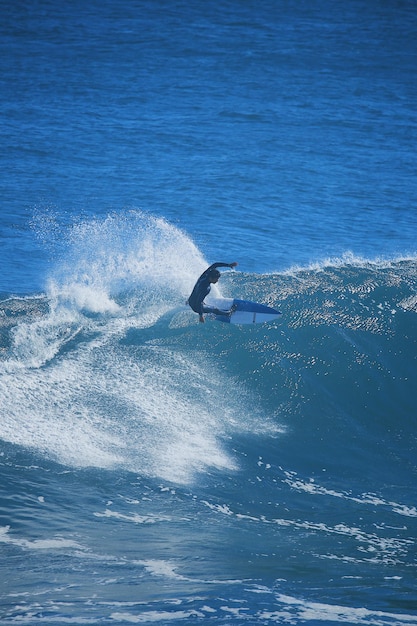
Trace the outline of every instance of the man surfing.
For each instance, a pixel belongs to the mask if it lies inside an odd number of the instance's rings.
[[[233,307],[228,311],[221,310],[214,307],[207,306],[204,301],[211,288],[211,284],[216,284],[218,281],[221,275],[217,268],[220,267],[225,267],[234,268],[238,265],[236,262],[228,264],[219,262],[213,264],[199,277],[187,302],[194,312],[199,313],[199,320],[201,323],[205,323],[204,313],[212,313],[216,315],[221,315],[230,316],[233,312]]]

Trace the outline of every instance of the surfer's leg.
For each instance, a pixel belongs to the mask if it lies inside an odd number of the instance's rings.
[[[221,310],[215,307],[208,306],[204,306],[203,309],[203,313],[205,313],[217,315],[228,315],[228,311]]]
[[[236,306],[232,306],[230,310],[221,310],[215,307],[205,306],[203,308],[203,313],[210,313],[216,315],[224,316],[228,316],[230,317],[232,313],[236,310]]]

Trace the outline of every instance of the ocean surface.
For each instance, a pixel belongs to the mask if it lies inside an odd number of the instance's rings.
[[[417,626],[417,79],[417,6],[414,0],[233,0],[200,2],[127,0],[1,0],[0,307],[0,621],[1,625],[72,625],[248,626],[346,624],[369,626]],[[236,270],[225,270],[213,295],[254,300],[280,309],[283,315],[267,325],[231,326],[208,318],[204,325],[184,303],[201,271],[215,261],[238,262]]]

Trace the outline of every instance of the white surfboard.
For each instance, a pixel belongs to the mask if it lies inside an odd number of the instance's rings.
[[[259,303],[237,299],[217,299],[206,304],[216,306],[218,309],[228,311],[233,306],[235,310],[230,316],[222,315],[213,315],[214,319],[225,323],[238,324],[253,324],[269,322],[277,318],[282,313],[271,307]]]

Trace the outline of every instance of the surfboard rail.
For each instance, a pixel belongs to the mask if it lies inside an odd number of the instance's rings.
[[[234,311],[230,316],[222,315],[215,315],[213,316],[216,321],[220,321],[224,323],[239,324],[256,324],[269,322],[277,318],[282,312],[261,303],[238,299],[216,299],[215,306],[221,310],[229,311],[233,306]]]

